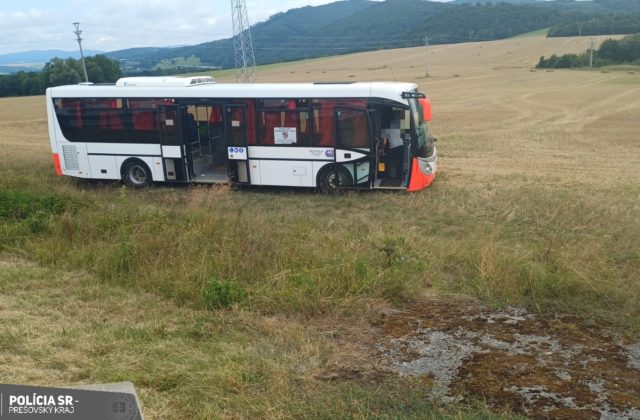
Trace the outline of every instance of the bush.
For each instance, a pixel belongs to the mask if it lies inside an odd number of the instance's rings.
[[[8,191],[0,191],[0,219],[22,220],[31,218],[35,216],[43,216],[62,213],[68,207],[68,201],[52,193],[48,193],[41,195],[31,192],[6,190]]]
[[[248,293],[237,282],[230,280],[223,282],[213,278],[207,284],[202,293],[203,300],[205,305],[208,309],[216,309],[227,308],[244,300]]]

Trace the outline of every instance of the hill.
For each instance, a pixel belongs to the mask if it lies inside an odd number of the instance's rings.
[[[79,59],[80,55],[79,51],[48,50],[35,50],[31,51],[27,51],[0,55],[0,73],[15,73],[19,71],[38,71],[42,69],[45,63],[56,57],[64,59],[69,58]],[[103,52],[96,50],[84,50],[86,56],[100,54]]]
[[[314,7],[309,6],[279,13],[251,28],[257,64],[263,64],[363,51],[423,45],[425,36],[429,36],[430,43],[437,44],[504,39],[519,34],[587,18],[597,13],[623,14],[632,11],[640,11],[640,0],[626,0],[619,2],[596,0],[592,2],[566,1],[539,2],[525,1],[492,3],[466,2],[443,3],[418,0],[389,0],[382,2],[363,0],[350,0]],[[147,70],[174,62],[188,62],[192,65],[202,65],[226,68],[234,67],[232,38],[192,46],[173,48],[136,48],[108,53],[109,58],[121,60],[125,71]]]

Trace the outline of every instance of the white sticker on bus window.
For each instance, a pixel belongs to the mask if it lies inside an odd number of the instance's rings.
[[[168,126],[172,126],[174,125],[174,121],[171,119],[166,119],[166,125]]]
[[[297,136],[296,127],[274,127],[274,144],[293,144],[297,143]]]
[[[240,121],[238,120],[232,120],[231,123],[232,127],[240,127]]]

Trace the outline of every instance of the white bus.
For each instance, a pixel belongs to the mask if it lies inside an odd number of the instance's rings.
[[[48,88],[46,94],[50,141],[57,174],[90,179],[121,180],[134,187],[144,187],[154,182],[201,183],[229,182],[242,185],[284,186],[321,188],[324,192],[342,188],[374,188],[419,190],[431,184],[436,172],[436,149],[427,124],[431,117],[430,103],[414,84],[382,82],[372,83],[345,82],[293,84],[217,84],[212,77],[134,77],[121,79],[113,85],[83,84]]]

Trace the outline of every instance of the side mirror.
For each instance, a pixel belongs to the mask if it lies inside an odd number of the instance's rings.
[[[421,98],[420,97],[419,102],[422,108],[423,117],[424,121],[431,121],[432,117],[432,112],[431,103],[429,99],[427,98]]]

